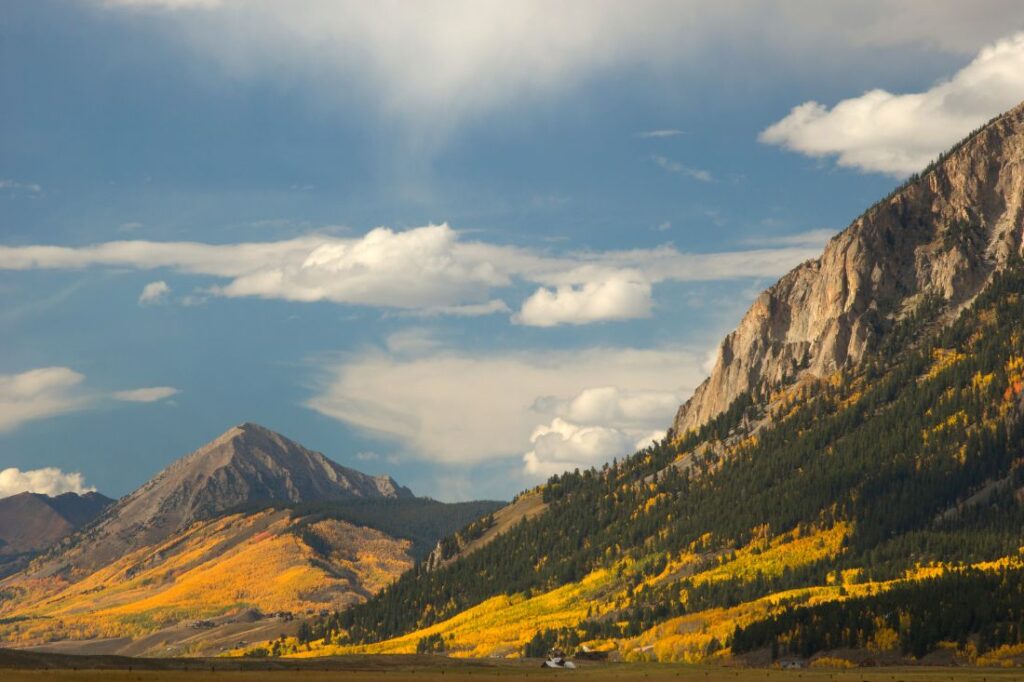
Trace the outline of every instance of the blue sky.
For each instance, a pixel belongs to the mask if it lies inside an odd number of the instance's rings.
[[[257,421],[358,470],[390,474],[416,492],[443,499],[506,498],[566,467],[598,465],[658,436],[714,360],[716,345],[759,293],[941,149],[1024,97],[1024,7],[1015,2],[865,2],[858,5],[742,2],[386,3],[153,0],[0,2],[0,297],[0,493],[96,489],[124,495],[172,461],[240,422]]]

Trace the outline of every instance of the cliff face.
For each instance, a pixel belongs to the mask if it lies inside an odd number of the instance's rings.
[[[678,434],[697,428],[727,409],[740,395],[810,376],[825,377],[848,363],[857,363],[901,316],[913,310],[926,296],[939,295],[951,309],[971,300],[1012,255],[1021,252],[1024,223],[1024,103],[986,125],[921,176],[863,214],[829,242],[821,258],[800,265],[759,296],[738,327],[723,340],[713,372],[678,411],[672,428]]]

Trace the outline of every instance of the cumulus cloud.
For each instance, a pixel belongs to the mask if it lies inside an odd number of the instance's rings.
[[[843,100],[830,109],[814,100],[795,106],[788,115],[763,131],[758,139],[813,157],[835,157],[838,165],[903,177],[923,168],[940,153],[975,128],[1024,99],[1024,32],[982,48],[972,62],[950,78],[921,93],[895,94],[877,88],[858,97]]]
[[[37,493],[52,496],[70,492],[81,494],[88,492],[94,492],[95,488],[86,486],[84,476],[80,473],[65,473],[56,467],[49,467],[39,469],[23,471],[17,468],[7,468],[0,471],[0,499],[25,492]]]
[[[586,282],[580,285],[564,285],[552,290],[541,287],[524,302],[520,311],[513,319],[518,323],[531,326],[548,327],[563,324],[585,324],[598,321],[621,320],[648,317],[652,306],[650,283],[645,281],[638,272],[618,273],[600,281]]]
[[[568,470],[600,465],[612,458],[630,454],[664,438],[667,424],[686,396],[683,392],[662,390],[626,390],[614,385],[586,388],[567,400],[546,403],[557,415],[550,423],[537,426],[531,435],[532,449],[523,455],[524,469],[527,473],[548,476]]]
[[[138,299],[139,305],[150,305],[164,301],[172,289],[162,280],[148,283],[144,287]]]
[[[551,475],[574,469],[600,465],[612,459],[629,453],[633,440],[617,429],[594,426],[581,426],[556,417],[550,424],[537,427],[531,435],[530,440],[533,448],[523,456],[525,471],[530,474]]]
[[[550,470],[549,461],[585,466],[617,447],[611,456],[631,454],[637,442],[669,424],[676,409],[703,377],[700,367],[704,352],[674,347],[653,349],[594,348],[577,351],[540,351],[466,356],[435,349],[412,355],[376,351],[334,361],[325,366],[316,395],[307,401],[307,406],[325,415],[398,442],[412,455],[448,464],[470,464],[533,453],[530,474]],[[555,428],[551,425],[556,418],[577,427],[597,427],[603,430],[572,436],[568,426]],[[570,458],[568,446],[556,447],[561,437],[577,448],[591,447]],[[533,438],[542,425],[559,437],[545,433]]]
[[[178,394],[180,391],[174,387],[164,386],[149,387],[120,391],[115,392],[111,394],[114,399],[122,401],[131,402],[149,403],[161,401]]]
[[[45,367],[11,375],[0,375],[0,433],[11,431],[28,422],[83,409],[92,401],[79,390],[85,376],[67,367]]]
[[[508,303],[492,294],[524,282],[542,285],[524,304],[517,318],[520,323],[546,325],[629,318],[650,314],[651,286],[663,281],[706,281],[736,278],[777,277],[804,260],[818,255],[818,249],[800,245],[704,254],[682,253],[672,246],[624,251],[551,253],[500,244],[465,240],[447,224],[423,226],[399,232],[383,227],[351,239],[315,233],[284,241],[211,245],[193,242],[116,241],[81,247],[37,245],[0,248],[0,270],[73,269],[92,267],[129,267],[146,270],[167,268],[185,274],[212,276],[226,281],[207,289],[206,295],[265,298],[307,302],[320,301],[400,309],[422,315],[483,315],[508,312]]]

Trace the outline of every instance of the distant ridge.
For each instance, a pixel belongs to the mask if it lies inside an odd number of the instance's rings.
[[[82,494],[66,493],[53,497],[37,493],[26,492],[0,499],[0,538],[7,550],[25,552],[42,550],[52,545],[78,528],[92,520],[115,500],[94,492]]]
[[[83,494],[67,493],[55,497],[29,492],[0,499],[0,577],[17,570],[35,553],[45,550],[56,544],[82,526],[91,521],[115,501],[98,493],[92,492]]]

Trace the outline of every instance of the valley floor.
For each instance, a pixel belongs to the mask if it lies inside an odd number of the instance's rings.
[[[5,682],[65,681],[70,682],[210,682],[217,680],[253,682],[324,682],[341,678],[351,682],[449,682],[453,680],[522,679],[552,679],[597,682],[626,680],[702,682],[888,682],[1010,682],[1024,679],[1020,669],[929,667],[888,667],[840,670],[820,669],[787,670],[645,663],[584,663],[574,672],[541,669],[539,660],[498,661],[494,660],[458,660],[426,656],[385,656],[340,657],[302,662],[259,662],[246,660],[148,659],[81,659],[82,667],[75,669],[63,668],[72,661],[58,657],[51,661],[41,658],[34,662],[42,666],[56,665],[62,668],[34,669],[0,668],[0,678]],[[120,667],[133,663],[147,669]]]

